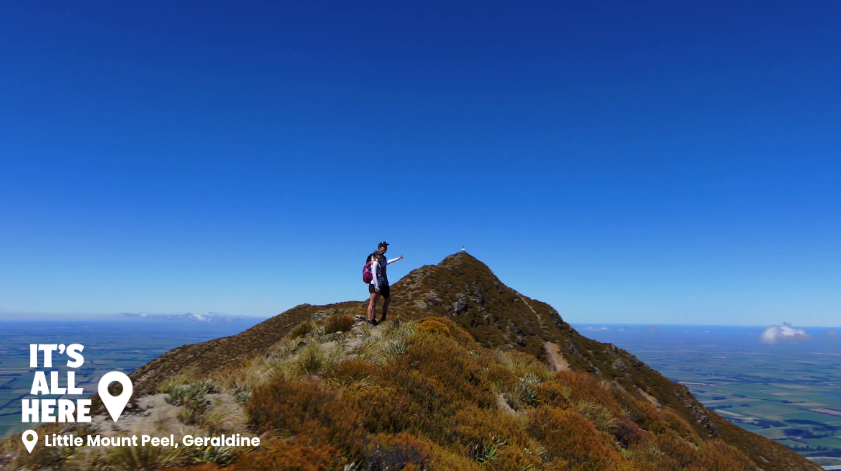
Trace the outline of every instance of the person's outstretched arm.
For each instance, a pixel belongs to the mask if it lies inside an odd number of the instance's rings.
[[[387,264],[391,264],[392,263],[403,259],[404,257],[401,255],[400,257],[392,259],[387,261]]]

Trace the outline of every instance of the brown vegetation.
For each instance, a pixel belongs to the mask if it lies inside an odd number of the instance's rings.
[[[498,470],[809,470],[819,468],[785,447],[734,426],[698,403],[685,387],[673,383],[625,351],[578,335],[550,306],[524,296],[502,284],[484,264],[462,252],[446,258],[440,265],[418,268],[392,287],[393,298],[389,321],[374,330],[363,323],[354,325],[354,315],[364,315],[366,303],[352,302],[321,306],[302,305],[235,336],[175,349],[132,373],[136,395],[153,393],[167,384],[194,385],[207,376],[238,402],[245,404],[249,430],[264,437],[261,447],[221,460],[183,455],[169,461],[196,471],[228,470],[467,470],[484,468]],[[546,342],[551,342],[570,370],[554,372],[548,368]],[[185,417],[186,422],[204,424],[208,413],[198,401],[194,416]],[[177,396],[193,389],[172,386]],[[61,458],[44,457],[60,469]]]
[[[334,316],[327,319],[324,325],[325,330],[324,334],[331,334],[339,332],[339,333],[348,331],[354,326],[354,317],[347,315],[340,315],[338,316]]]
[[[700,440],[689,425],[668,409],[655,410],[644,397],[630,394],[614,384],[580,372],[550,372],[546,366],[521,353],[484,349],[451,321],[442,317],[418,320],[416,333],[408,338],[405,354],[391,356],[381,366],[355,359],[344,360],[318,376],[290,380],[280,378],[255,389],[247,407],[251,428],[272,437],[262,446],[238,459],[229,469],[370,470],[447,469],[550,470],[651,470],[706,469],[755,470],[749,459],[717,439]],[[536,391],[531,405],[523,404],[516,415],[505,414],[499,407],[495,395],[523,384],[526,377]]]

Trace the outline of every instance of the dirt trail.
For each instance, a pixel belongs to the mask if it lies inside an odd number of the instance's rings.
[[[526,300],[525,297],[518,293],[517,294],[522,301],[535,316],[540,326],[542,332],[545,333],[545,327],[543,323],[543,321],[541,317],[530,305]]]
[[[544,348],[554,371],[565,371],[570,370],[568,362],[560,352],[560,348],[557,344],[550,342],[544,342]]]
[[[551,342],[544,342],[544,348],[550,363],[554,371],[565,371],[570,370],[569,364],[560,351],[560,347],[558,345]],[[545,326],[541,317],[530,305],[523,296],[518,293],[517,294],[524,304],[535,316],[540,326],[541,331],[545,332]]]
[[[650,402],[658,409],[660,409],[661,405],[658,400],[643,390],[641,388],[637,387],[637,392]]]

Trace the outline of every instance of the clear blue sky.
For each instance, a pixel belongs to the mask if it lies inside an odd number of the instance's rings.
[[[0,2],[0,307],[7,313],[219,312],[267,317],[304,302],[318,304],[367,297],[359,276],[363,259],[382,238],[392,243],[390,255],[407,257],[389,270],[393,279],[456,251],[463,245],[514,289],[552,304],[571,322],[840,325],[841,313],[841,2],[705,1],[688,2],[383,2],[379,4],[248,2]]]

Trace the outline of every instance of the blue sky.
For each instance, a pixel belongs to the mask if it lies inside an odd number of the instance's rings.
[[[390,255],[407,257],[389,269],[393,279],[456,251],[463,245],[513,288],[553,305],[571,322],[840,325],[841,321],[841,41],[839,2],[551,2],[372,3],[184,2],[0,2],[0,308],[3,313],[103,314],[122,312],[209,312],[269,316],[304,302],[319,304],[367,297],[359,275],[364,256],[383,238],[392,243]]]

